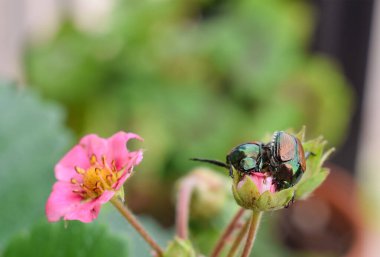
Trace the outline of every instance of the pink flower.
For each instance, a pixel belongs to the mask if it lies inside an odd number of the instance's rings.
[[[52,192],[49,197],[46,206],[46,214],[49,222],[59,221],[62,216],[64,220],[79,220],[83,222],[90,222],[96,218],[100,210],[101,205],[109,201],[122,186],[126,179],[130,176],[134,166],[140,163],[143,157],[142,150],[129,152],[126,146],[129,139],[134,139],[142,140],[142,138],[135,134],[122,132],[118,132],[108,139],[101,138],[93,134],[83,137],[78,145],[74,146],[58,163],[55,167],[55,175],[58,181],[54,184]]]
[[[272,177],[267,175],[267,173],[254,172],[248,175],[245,175],[244,179],[239,182],[237,187],[239,188],[244,184],[246,179],[250,179],[253,181],[257,188],[260,194],[261,194],[266,191],[272,192],[272,193],[276,192],[276,188],[274,183],[273,185],[273,179]]]

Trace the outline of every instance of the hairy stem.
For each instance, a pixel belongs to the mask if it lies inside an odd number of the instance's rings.
[[[152,248],[157,254],[157,256],[163,257],[163,252],[161,248],[141,225],[136,218],[132,213],[120,200],[115,197],[110,200],[111,202],[116,208],[125,218],[136,230],[142,237]]]
[[[227,256],[228,257],[233,257],[236,255],[237,251],[238,250],[240,245],[243,241],[244,238],[247,233],[249,226],[251,222],[250,221],[252,220],[247,220],[243,227],[242,228],[239,232],[239,233],[236,237],[233,243]]]
[[[252,250],[252,249],[259,225],[262,214],[261,212],[253,211],[252,212],[252,217],[251,215],[250,225],[247,238],[246,243],[244,247],[243,253],[242,253],[241,257],[248,257],[250,254]]]
[[[195,180],[192,178],[187,178],[180,182],[179,189],[177,200],[176,211],[176,232],[178,237],[182,239],[188,239],[188,232],[189,214],[190,210],[191,198],[194,188],[195,184]]]
[[[217,243],[210,257],[218,257],[220,254],[223,248],[236,227],[239,222],[240,219],[243,215],[246,209],[240,208],[222,234]]]

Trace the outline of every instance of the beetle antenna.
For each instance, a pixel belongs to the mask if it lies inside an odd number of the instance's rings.
[[[196,158],[192,158],[189,160],[195,161],[208,163],[216,165],[222,167],[229,169],[230,169],[230,166],[225,163],[220,161],[207,159]]]

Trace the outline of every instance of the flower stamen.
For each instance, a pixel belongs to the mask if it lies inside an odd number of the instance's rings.
[[[97,158],[95,154],[93,154],[90,159],[90,164],[93,165],[97,164]]]
[[[85,191],[80,193],[81,194],[83,194],[83,196],[89,196],[89,198],[96,198],[97,196],[97,195],[94,191],[90,189],[82,183],[81,185],[80,183],[80,187]]]
[[[102,194],[104,191],[104,190],[101,186],[101,182],[99,181],[97,182],[96,183],[96,187],[94,188],[94,192],[98,194]]]
[[[114,182],[112,178],[113,178],[113,175],[107,175],[106,178],[107,181],[112,184]]]
[[[112,160],[111,165],[111,167],[112,171],[116,172],[117,171],[116,167],[115,160]]]
[[[85,174],[86,171],[84,169],[80,168],[77,166],[73,167],[75,168],[75,170],[77,173],[82,175]]]
[[[106,159],[104,155],[102,155],[102,158],[101,156],[103,166],[106,166]]]
[[[76,172],[82,176],[81,185],[76,178],[73,178],[69,181],[73,184],[78,184],[84,190],[80,191],[74,191],[85,199],[92,198],[96,198],[103,194],[107,190],[113,190],[115,184],[125,171],[124,166],[121,170],[117,170],[114,159],[111,163],[112,168],[111,169],[107,163],[106,158],[104,155],[101,158],[101,165],[97,160],[96,156],[92,155],[90,158],[90,162],[91,166],[87,169],[83,169],[77,166],[75,168]]]

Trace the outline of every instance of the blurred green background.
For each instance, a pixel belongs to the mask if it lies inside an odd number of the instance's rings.
[[[118,1],[102,31],[86,31],[78,27],[68,14],[54,38],[41,43],[27,45],[24,55],[24,67],[27,89],[6,82],[0,89],[0,161],[2,168],[0,175],[0,192],[4,200],[0,214],[0,248],[5,256],[26,256],[17,246],[34,248],[40,235],[49,235],[42,250],[25,251],[32,256],[149,256],[149,252],[144,244],[118,216],[105,207],[99,220],[86,226],[74,223],[65,230],[62,224],[46,225],[43,209],[54,179],[53,166],[78,139],[89,132],[107,137],[120,130],[139,133],[146,141],[132,146],[146,149],[143,161],[126,185],[127,202],[134,211],[145,216],[144,224],[159,237],[163,246],[173,233],[174,209],[173,184],[197,164],[188,161],[192,156],[224,160],[226,153],[236,144],[259,139],[272,131],[290,128],[298,129],[306,124],[308,138],[324,135],[331,145],[338,146],[345,135],[352,108],[353,100],[349,85],[335,62],[325,56],[309,53],[309,42],[314,26],[314,11],[306,2],[291,0],[237,0],[233,1],[195,0],[146,0],[142,1]],[[229,194],[223,211],[215,217],[192,221],[192,235],[198,249],[208,254],[218,235],[236,208]],[[274,214],[265,219],[255,255],[260,256],[296,256],[294,252],[281,246],[273,228]],[[51,252],[59,241],[71,241],[86,239],[81,254],[67,250],[59,255]],[[338,256],[334,253],[301,253],[297,252],[299,256]],[[114,242],[114,246],[98,244],[98,240]],[[90,252],[94,244],[100,248],[95,253]],[[68,248],[77,248],[77,244],[69,244]],[[115,246],[123,250],[113,253]]]

